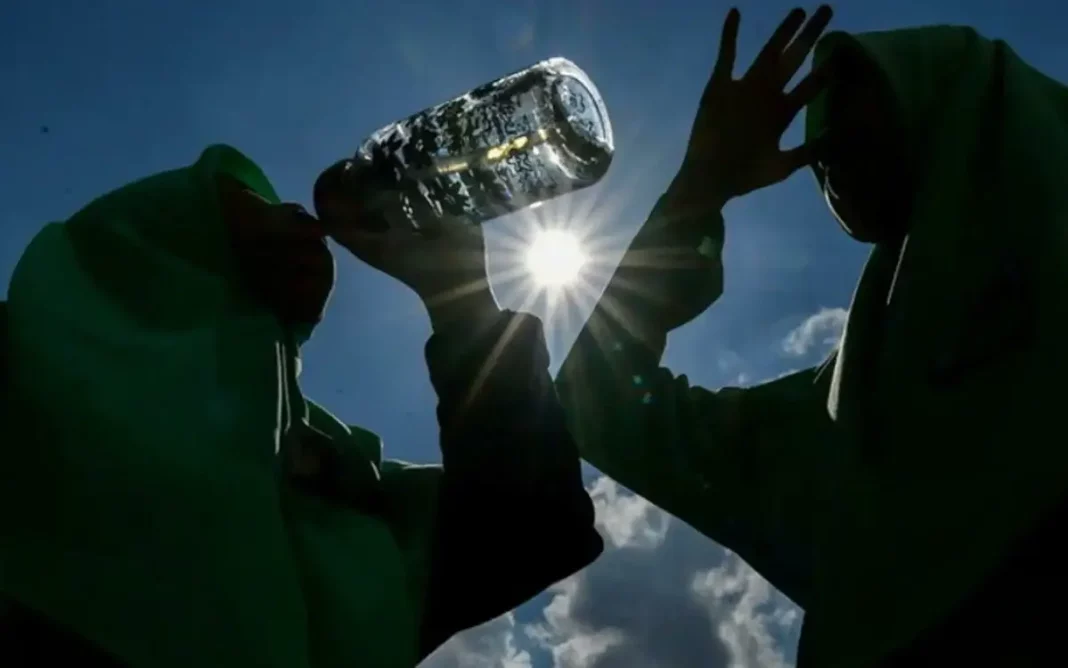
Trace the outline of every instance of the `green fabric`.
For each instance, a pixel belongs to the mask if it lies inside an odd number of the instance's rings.
[[[984,39],[968,28],[936,27],[850,36],[833,33],[817,46],[817,63],[843,42],[861,47],[882,67],[896,94],[919,185],[904,246],[875,246],[857,287],[840,349],[825,369],[804,371],[754,388],[708,392],[657,368],[667,331],[642,345],[627,333],[638,328],[612,318],[613,306],[634,298],[610,286],[563,367],[557,383],[583,456],[592,464],[737,552],[806,609],[798,666],[868,666],[946,617],[1001,559],[1014,541],[1063,498],[1068,481],[1068,452],[1060,445],[1063,376],[1068,364],[1061,334],[1068,315],[1065,225],[1068,221],[1068,90],[1021,61],[1005,44]],[[810,137],[821,130],[822,102],[814,104],[806,123]]]
[[[416,469],[393,463],[382,465],[383,516],[365,515],[302,495],[281,481],[276,457],[285,385],[299,333],[287,332],[240,289],[230,257],[214,184],[217,174],[230,173],[273,202],[278,198],[260,169],[233,148],[214,145],[193,166],[156,175],[103,195],[63,223],[48,224],[32,241],[17,266],[9,287],[6,394],[0,492],[0,591],[74,629],[136,668],[253,667],[413,666],[417,659],[419,608],[439,467]],[[310,401],[306,410],[312,426],[334,438],[349,455],[380,465],[381,444],[374,434],[348,428]]]

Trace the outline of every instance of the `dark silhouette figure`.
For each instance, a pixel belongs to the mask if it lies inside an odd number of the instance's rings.
[[[598,468],[736,552],[806,610],[798,666],[1043,665],[1059,635],[1043,601],[1059,600],[1066,590],[1058,523],[1068,488],[1068,453],[1061,444],[1063,387],[1068,361],[1061,333],[1068,318],[1068,267],[1064,239],[1068,217],[1068,89],[1025,64],[1004,42],[986,40],[970,28],[944,26],[863,34],[830,33],[815,47],[814,70],[791,92],[783,92],[832,17],[824,6],[805,24],[805,12],[793,10],[740,79],[732,76],[739,13],[728,13],[716,67],[701,101],[684,164],[638,234],[560,372],[557,384],[582,455]],[[702,313],[722,292],[723,203],[780,180],[811,164],[833,212],[848,233],[872,247],[837,352],[824,364],[753,388],[707,391],[658,366],[668,332]],[[807,141],[796,149],[779,150],[782,132],[807,104]]]
[[[412,666],[455,633],[505,613],[593,560],[602,549],[575,450],[554,392],[541,325],[536,318],[500,310],[488,289],[479,227],[424,240],[410,230],[339,238],[350,251],[413,288],[426,303],[434,332],[425,349],[437,398],[442,466],[418,466],[382,458],[382,443],[374,433],[346,425],[301,393],[300,346],[320,319],[334,285],[334,261],[323,235],[361,225],[354,204],[332,190],[328,173],[316,188],[317,199],[329,203],[322,221],[279,199],[260,169],[233,148],[214,145],[192,166],[149,177],[102,196],[64,222],[45,226],[23,253],[0,311],[3,436],[0,497],[0,655],[4,666],[329,668]],[[551,549],[514,548],[500,539],[503,526],[522,526],[529,541],[551,543]],[[361,383],[407,382],[403,379],[358,378]]]

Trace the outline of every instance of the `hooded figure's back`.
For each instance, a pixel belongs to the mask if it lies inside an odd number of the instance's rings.
[[[25,251],[9,284],[4,459],[0,472],[0,593],[98,645],[128,666],[248,666],[288,668],[350,665],[357,659],[372,665],[411,666],[417,661],[417,597],[410,593],[402,530],[380,518],[300,496],[280,482],[277,449],[287,400],[283,368],[292,368],[293,334],[246,294],[237,277],[217,199],[216,177],[226,173],[273,202],[278,198],[258,167],[232,148],[215,145],[190,167],[152,176],[100,197],[63,223],[46,226]],[[353,432],[312,404],[312,423],[349,451],[378,467],[381,447],[374,435]]]
[[[899,629],[906,638],[944,617],[1006,557],[1015,542],[1038,525],[1046,513],[1063,500],[1068,483],[1068,453],[1056,446],[1068,355],[1059,332],[1068,319],[1068,89],[1026,65],[1005,43],[989,41],[967,28],[935,27],[856,36],[830,34],[817,49],[817,63],[844,41],[858,45],[886,74],[903,120],[915,183],[907,238],[901,246],[876,246],[858,285],[834,366],[828,409],[849,448],[849,473],[837,482],[839,503],[830,509],[806,635],[814,656],[855,644],[857,655],[890,649],[885,629]],[[843,636],[839,620],[846,609],[864,609],[864,624]],[[821,104],[815,104],[806,118],[810,136],[820,132]],[[916,555],[904,567],[899,548]]]
[[[1059,338],[1068,316],[1068,91],[1023,62],[1004,44],[983,39],[969,28],[935,27],[851,36],[831,34],[817,47],[817,63],[843,42],[861,48],[886,74],[906,128],[916,189],[905,243],[875,246],[855,293],[842,342],[828,369],[806,371],[753,388],[707,392],[656,367],[668,331],[661,326],[651,350],[599,306],[564,365],[557,383],[583,456],[598,468],[740,554],[806,610],[798,665],[837,666],[871,665],[946,618],[997,567],[1017,542],[1063,501],[1068,481],[1068,455],[1059,446],[1061,387],[1068,368],[1068,353]],[[809,136],[822,130],[823,110],[819,101],[808,112]],[[692,284],[718,281],[723,267],[717,258],[704,277],[694,274]],[[704,229],[722,234],[722,221],[709,220]],[[721,237],[709,247],[723,249]]]

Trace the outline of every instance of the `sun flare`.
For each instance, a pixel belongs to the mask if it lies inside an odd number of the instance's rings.
[[[572,233],[561,230],[541,230],[532,241],[526,252],[526,266],[535,282],[541,287],[563,287],[573,284],[579,276],[586,261],[586,257],[578,238]]]

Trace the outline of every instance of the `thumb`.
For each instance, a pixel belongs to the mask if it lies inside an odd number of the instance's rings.
[[[828,133],[823,133],[794,148],[782,152],[781,156],[785,178],[803,167],[814,165],[824,155],[828,142]]]
[[[376,201],[386,196],[387,190],[378,176],[364,160],[340,160],[323,172],[318,178],[313,188],[313,199],[316,212],[323,226],[331,235],[353,229],[378,232],[384,232],[389,226],[379,213]]]

